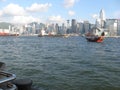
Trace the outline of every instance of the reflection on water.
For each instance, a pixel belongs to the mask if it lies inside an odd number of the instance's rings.
[[[17,74],[17,78],[21,78],[25,77],[30,78],[34,81],[34,85],[42,90],[120,90],[120,54],[119,56],[120,50],[120,38],[106,38],[103,43],[96,43],[88,42],[82,37],[71,37],[67,38],[57,37],[51,38],[53,37],[0,37],[0,61],[5,62],[7,66],[7,71]]]

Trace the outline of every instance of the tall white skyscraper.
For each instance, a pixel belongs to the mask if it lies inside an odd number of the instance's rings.
[[[102,28],[104,28],[106,19],[104,10],[102,8],[99,14],[99,17],[96,21],[96,26]]]
[[[99,18],[104,21],[106,20],[105,13],[103,9],[101,9]]]

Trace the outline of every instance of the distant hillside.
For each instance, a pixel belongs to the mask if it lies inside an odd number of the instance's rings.
[[[1,22],[0,23],[0,29],[9,29],[9,25],[13,25],[11,23]]]

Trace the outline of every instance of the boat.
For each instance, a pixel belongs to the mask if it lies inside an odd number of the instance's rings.
[[[40,33],[39,35],[38,33],[38,37],[63,37],[68,35],[64,34],[66,35],[62,34],[56,34],[56,32],[52,32],[54,31],[47,33],[45,29],[42,29]]]
[[[104,38],[103,36],[90,36],[85,38],[87,39],[87,40],[91,42],[103,42]]]
[[[44,29],[43,28],[38,36],[39,37],[48,36],[48,35]]]
[[[93,27],[95,28],[91,28],[93,29],[89,31],[92,31],[85,34],[85,39],[86,37],[87,41],[94,42],[103,42],[105,34],[103,29],[97,27]]]
[[[9,31],[6,29],[0,29],[0,36],[9,36]]]
[[[19,36],[19,32],[10,32],[9,29],[0,29],[0,36]]]

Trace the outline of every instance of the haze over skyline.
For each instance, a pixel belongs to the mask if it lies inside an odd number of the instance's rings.
[[[70,19],[75,19],[78,21],[82,21],[87,20],[93,23],[94,23],[95,19],[99,17],[99,13],[101,9],[103,9],[107,18],[113,18],[120,19],[120,8],[119,6],[120,0],[0,0],[0,22],[4,22],[19,23],[24,23],[24,24],[36,21],[39,22],[46,22],[61,23],[65,22],[67,19],[72,20]]]

